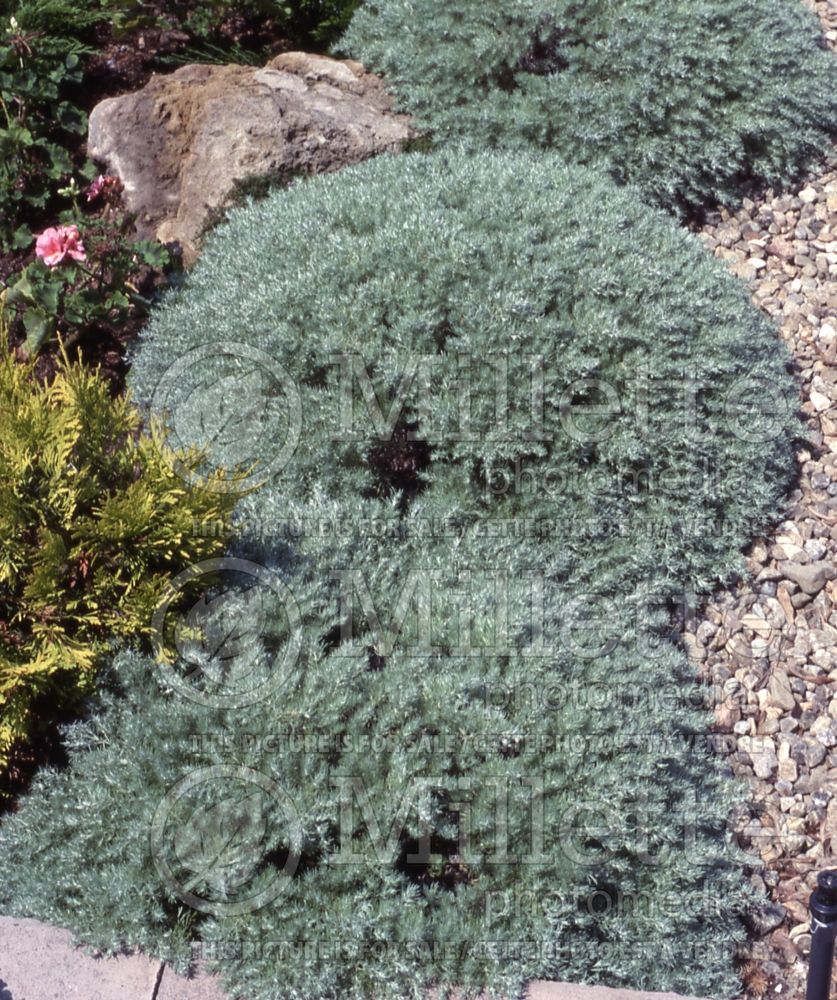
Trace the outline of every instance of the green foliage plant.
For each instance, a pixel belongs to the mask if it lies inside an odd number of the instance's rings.
[[[28,226],[33,216],[46,213],[55,199],[56,190],[71,178],[74,168],[71,150],[78,146],[87,128],[86,114],[68,97],[68,90],[81,84],[84,58],[89,54],[90,29],[104,16],[97,5],[56,0],[25,0],[17,4],[4,4],[0,14],[0,247],[24,248],[32,238]]]
[[[213,234],[185,285],[158,308],[134,356],[131,383],[142,408],[158,413],[164,384],[166,418],[184,445],[226,421],[207,448],[214,465],[234,451],[273,474],[234,511],[231,555],[282,581],[294,605],[276,588],[258,600],[242,583],[208,595],[201,612],[237,623],[227,651],[201,637],[157,665],[130,648],[115,658],[89,718],[68,731],[69,769],[43,772],[20,809],[0,826],[0,903],[6,911],[58,921],[97,947],[143,946],[186,965],[190,940],[220,973],[230,994],[261,1000],[441,994],[516,996],[536,977],[728,998],[741,990],[732,962],[747,903],[742,855],[728,839],[727,817],[736,793],[704,737],[708,720],[690,665],[672,642],[674,599],[707,588],[739,567],[738,549],[777,512],[792,468],[793,388],[774,331],[696,239],[602,175],[546,154],[493,152],[466,157],[454,149],[377,160],[299,184],[234,211]],[[201,700],[239,674],[254,680],[260,697]],[[210,364],[212,345],[240,359],[233,373],[217,379]],[[260,776],[272,793],[241,795],[240,774]],[[221,775],[186,801],[182,782]],[[299,426],[287,415],[295,394]]]
[[[711,203],[736,201],[749,183],[785,183],[817,158],[837,129],[837,64],[824,45],[816,17],[795,0],[590,0],[525,0],[510,5],[499,0],[371,0],[359,9],[339,47],[385,76],[401,103],[438,142],[464,138],[473,146],[533,147],[554,150],[575,162],[602,165],[619,182],[639,185],[646,197],[676,213],[688,214]]]
[[[358,0],[297,0],[288,3],[275,0],[249,0],[245,3],[215,0],[211,3],[180,2],[168,5],[162,17],[158,6],[127,0],[18,0],[0,4],[0,249],[23,249],[30,243],[33,220],[48,219],[63,203],[57,193],[77,176],[92,179],[93,165],[81,163],[77,154],[87,127],[87,115],[78,103],[86,62],[93,50],[94,28],[107,20],[116,36],[145,27],[166,27],[185,32],[193,39],[191,58],[208,57],[228,61],[261,59],[234,41],[236,35],[251,29],[259,37],[285,36],[298,45],[327,47],[344,31]]]
[[[195,0],[175,0],[166,4],[164,13],[160,13],[159,5],[128,0],[102,0],[118,34],[146,25],[167,25],[188,34],[192,44],[187,51],[201,61],[207,58],[223,61],[226,51],[226,61],[255,61],[258,57],[256,52],[231,40],[251,34],[251,40],[271,36],[286,39],[292,46],[322,49],[328,48],[346,29],[359,0],[210,0],[206,3]]]
[[[697,240],[596,173],[536,154],[484,154],[467,158],[451,152],[381,158],[333,177],[316,178],[231,213],[181,293],[166,296],[139,340],[130,377],[138,402],[148,407],[173,360],[237,330],[237,341],[280,364],[299,397],[303,423],[290,459],[267,486],[245,499],[239,513],[264,530],[281,520],[285,500],[315,504],[321,495],[338,498],[350,511],[360,498],[373,498],[396,521],[405,508],[417,507],[471,524],[498,517],[541,520],[563,539],[569,573],[590,580],[589,547],[576,525],[591,522],[609,539],[594,558],[602,579],[657,582],[662,588],[707,590],[740,566],[736,552],[778,512],[791,472],[796,395],[776,333],[720,264],[708,258]],[[189,444],[200,444],[209,412],[221,411],[231,387],[211,382],[176,405],[178,431]],[[253,457],[263,465],[288,436],[285,404],[269,411]],[[497,398],[508,398],[502,421],[496,417]]]
[[[234,18],[256,22],[261,19],[270,19],[277,29],[295,42],[326,47],[338,38],[347,27],[359,0],[243,0],[212,0],[208,3],[182,4],[185,9],[182,18],[184,26],[199,38],[213,39],[224,21]]]
[[[134,219],[111,203],[102,215],[92,217],[81,213],[76,197],[74,209],[62,214],[63,224],[60,231],[71,233],[81,247],[76,260],[67,253],[62,261],[47,263],[39,246],[36,259],[9,279],[5,305],[10,319],[21,323],[26,334],[25,350],[34,355],[60,334],[68,346],[86,331],[107,326],[118,328],[137,316],[146,314],[151,302],[141,294],[139,287],[149,270],[159,271],[172,263],[170,252],[157,241],[133,239]],[[117,184],[111,184],[111,201],[118,198]],[[116,178],[102,177],[98,184],[113,182]]]
[[[732,962],[747,901],[739,851],[725,838],[733,792],[702,736],[704,716],[687,704],[689,666],[679,653],[628,638],[618,651],[585,663],[568,656],[534,658],[496,648],[461,650],[443,593],[434,610],[433,633],[452,647],[420,655],[406,634],[370,669],[371,632],[331,650],[323,641],[338,615],[320,564],[301,571],[275,564],[303,608],[299,668],[279,684],[261,642],[275,649],[286,640],[275,608],[266,635],[246,643],[247,670],[268,692],[255,703],[209,709],[179,694],[152,660],[129,650],[115,658],[87,719],[67,731],[68,769],[40,771],[30,793],[0,827],[0,910],[66,925],[87,945],[112,950],[139,946],[183,969],[200,957],[222,976],[227,993],[256,1000],[388,996],[418,1000],[433,987],[466,995],[518,996],[527,979],[553,978],[731,998],[740,990]],[[461,552],[428,544],[374,559],[380,574],[370,579],[375,606],[388,615],[406,563],[435,567],[449,589],[486,559],[522,559],[515,546],[487,544]],[[217,816],[242,794],[235,774],[257,775],[277,792],[250,798],[243,822],[226,825]],[[488,587],[475,590],[474,628],[482,644],[492,626]],[[530,597],[520,579],[508,589],[511,616],[518,621]],[[594,709],[567,696],[574,687],[611,695]],[[201,799],[181,800],[177,789],[208,774]],[[168,840],[153,841],[172,802],[177,809]]]
[[[190,560],[216,552],[224,540],[194,533],[195,522],[222,517],[229,501],[208,484],[187,486],[174,470],[177,461],[194,470],[201,460],[197,452],[178,456],[168,446],[158,425],[142,433],[138,414],[127,399],[112,397],[106,381],[65,357],[51,385],[41,385],[34,376],[33,363],[17,363],[3,334],[0,358],[0,686],[0,765],[5,765],[12,748],[26,741],[35,726],[49,720],[32,715],[37,701],[61,711],[91,689],[98,661],[115,636],[140,636],[149,630],[152,613],[172,574]]]

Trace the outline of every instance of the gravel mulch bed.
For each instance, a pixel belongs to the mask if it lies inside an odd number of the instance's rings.
[[[752,579],[722,593],[686,625],[684,641],[702,676],[714,686],[717,722],[734,772],[749,783],[753,798],[735,819],[741,843],[765,864],[752,880],[771,898],[756,925],[748,976],[750,995],[804,997],[810,939],[807,904],[819,869],[837,866],[837,148],[823,172],[782,193],[766,192],[759,200],[745,200],[739,212],[720,212],[707,219],[699,238],[749,286],[756,305],[775,320],[792,353],[801,387],[801,431],[808,439],[798,452],[800,478],[784,520],[770,537],[757,539],[747,554]],[[820,14],[829,47],[837,51],[837,0],[807,4]]]

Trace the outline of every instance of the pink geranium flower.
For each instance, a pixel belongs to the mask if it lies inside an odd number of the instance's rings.
[[[86,193],[87,202],[92,202],[97,200],[102,197],[106,200],[114,199],[122,189],[122,185],[117,177],[110,175],[99,175],[89,186]]]
[[[36,246],[36,256],[44,261],[48,267],[53,268],[64,262],[67,257],[79,262],[83,262],[87,260],[85,249],[82,243],[77,225],[50,227],[37,237]]]

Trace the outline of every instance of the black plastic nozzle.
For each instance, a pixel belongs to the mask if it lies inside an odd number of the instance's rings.
[[[835,947],[837,936],[837,870],[827,870],[819,873],[817,889],[810,896],[811,930],[812,939],[806,996],[806,1000],[829,1000]]]

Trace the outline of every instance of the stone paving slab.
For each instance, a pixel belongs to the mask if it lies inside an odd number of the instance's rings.
[[[218,977],[202,974],[188,980],[175,974],[170,968],[166,967],[163,972],[159,987],[154,1000],[228,1000],[227,995],[222,991]]]
[[[96,958],[73,946],[70,932],[34,920],[0,917],[0,1000],[134,1000],[228,1000],[213,977],[203,975],[189,981],[176,975],[167,967],[142,955],[137,955]]]
[[[138,955],[101,958],[92,958],[73,946],[70,932],[43,924],[35,920],[1,917],[0,922],[0,999],[5,1000],[128,1000],[151,1000],[156,987],[160,964]]]
[[[696,1000],[696,998],[684,998],[671,993],[642,993],[620,989],[613,989],[602,987],[588,987],[558,982],[535,982],[530,985],[528,993],[528,1000]]]
[[[168,967],[141,955],[96,958],[73,946],[70,932],[30,919],[0,917],[0,1000],[228,1000],[215,977],[204,974],[188,980],[173,973]],[[529,989],[528,1000],[691,1000],[673,994],[645,993],[552,982],[535,982]]]

